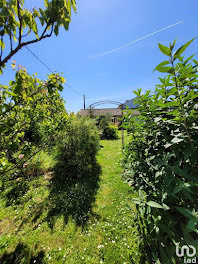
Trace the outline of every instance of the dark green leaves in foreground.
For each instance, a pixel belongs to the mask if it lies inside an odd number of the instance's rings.
[[[160,51],[166,55],[168,59],[160,63],[155,69],[161,73],[165,73],[166,77],[159,77],[160,83],[156,87],[154,92],[149,91],[142,93],[141,89],[135,92],[137,97],[136,104],[139,105],[139,116],[133,117],[133,113],[129,111],[125,116],[125,121],[124,126],[131,135],[131,141],[124,149],[125,172],[124,176],[128,183],[138,192],[138,197],[133,200],[138,210],[138,220],[141,239],[144,252],[147,252],[148,263],[160,263],[165,264],[169,263],[174,264],[183,262],[183,260],[177,257],[175,253],[176,243],[182,245],[192,245],[197,246],[198,210],[198,185],[197,181],[198,169],[198,97],[198,61],[193,59],[194,55],[184,59],[183,54],[187,47],[192,43],[194,38],[175,51],[176,40],[169,47],[159,44]]]

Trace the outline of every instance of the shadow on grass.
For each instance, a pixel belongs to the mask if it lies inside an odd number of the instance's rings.
[[[67,224],[69,217],[75,222],[77,226],[84,226],[91,215],[93,215],[92,211],[92,207],[95,201],[95,197],[97,193],[99,186],[99,178],[101,171],[100,167],[96,162],[79,178],[75,178],[69,179],[67,174],[65,171],[65,181],[59,181],[58,177],[54,176],[51,182],[50,193],[48,199],[48,203],[49,209],[46,221],[53,230],[57,217],[63,216],[64,220],[64,225]]]
[[[20,243],[16,246],[15,250],[9,253],[4,253],[3,256],[0,256],[0,263],[3,264],[31,264],[35,263],[44,264],[47,262],[44,259],[45,253],[44,255],[44,251],[39,251],[39,252],[34,254],[30,248],[26,245],[22,243]]]
[[[21,204],[25,202],[24,195],[25,194],[26,194],[29,189],[29,186],[27,181],[22,181],[24,180],[16,182],[11,182],[9,187],[5,191],[2,195],[3,197],[6,201],[6,206],[11,206],[13,204],[17,204],[15,205]]]
[[[38,224],[45,221],[47,221],[49,227],[53,229],[58,219],[59,218],[63,217],[63,228],[68,222],[69,218],[75,222],[76,226],[81,226],[84,228],[89,218],[92,217],[99,219],[99,216],[95,214],[92,210],[97,192],[98,191],[101,171],[101,167],[95,162],[79,177],[75,177],[75,169],[72,173],[74,174],[69,177],[68,173],[59,169],[56,173],[56,169],[53,176],[48,185],[49,191],[49,196],[40,204],[35,209],[32,213],[32,222],[35,223],[34,228],[37,228]],[[43,211],[47,211],[47,216],[41,220]],[[25,223],[23,221],[20,227]],[[42,221],[40,223],[39,219]]]

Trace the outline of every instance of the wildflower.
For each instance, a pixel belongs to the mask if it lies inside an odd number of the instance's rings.
[[[18,156],[20,160],[22,160],[24,156],[24,154],[21,154]]]
[[[112,239],[112,243],[115,243],[114,239],[113,241]]]
[[[98,249],[104,247],[104,245],[98,245],[97,249],[98,247]]]

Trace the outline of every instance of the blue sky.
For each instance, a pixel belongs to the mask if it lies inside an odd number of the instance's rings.
[[[197,36],[198,16],[197,18],[198,1],[194,0],[168,0],[164,1],[154,0],[81,0],[77,1],[77,14],[73,14],[69,31],[67,32],[61,29],[58,37],[52,37],[35,44],[28,46],[31,50],[53,70],[63,73],[70,86],[81,94],[85,94],[87,106],[94,102],[107,99],[123,102],[134,97],[133,91],[139,88],[144,90],[153,89],[158,82],[158,72],[152,73],[153,69],[164,59],[164,55],[159,52],[158,45],[159,42],[165,45],[177,38],[177,45],[178,47],[187,41]],[[11,58],[26,68],[30,74],[37,72],[39,78],[44,79],[50,72],[31,55],[27,50],[24,48]],[[66,110],[77,112],[83,106],[83,97],[75,93],[66,86],[62,94],[66,102]],[[184,21],[182,23],[118,51],[109,55],[100,57],[95,57],[95,55],[108,51],[126,44],[162,28],[163,28],[180,21]],[[11,60],[7,64],[6,70],[0,78],[1,83],[6,84],[14,78],[14,73],[10,66]],[[29,8],[41,6],[41,0],[27,0],[25,1]],[[191,46],[186,55],[196,53],[198,48],[198,38]],[[106,107],[115,107],[112,105],[106,105]]]

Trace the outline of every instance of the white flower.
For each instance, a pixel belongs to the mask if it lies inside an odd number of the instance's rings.
[[[112,243],[115,243],[114,239],[113,241],[112,239]]]
[[[98,245],[97,247],[98,249],[104,247],[104,245]]]

